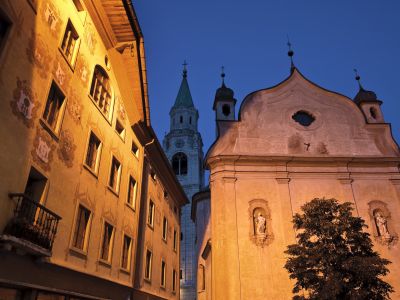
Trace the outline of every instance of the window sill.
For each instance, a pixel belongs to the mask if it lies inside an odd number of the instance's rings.
[[[39,121],[42,126],[51,136],[54,140],[58,142],[59,140],[59,134],[53,130],[43,118],[39,118],[41,119]]]
[[[115,132],[122,141],[124,144],[125,142],[125,133],[121,135],[118,131],[114,129]]]
[[[59,46],[58,48],[62,56],[73,73],[74,73],[76,62],[77,59],[75,57],[75,61],[73,63],[69,62],[63,51]],[[79,48],[79,45],[75,46]]]
[[[147,225],[150,229],[154,231],[154,225],[153,225],[149,223],[147,223]]]
[[[110,105],[109,117],[106,116],[101,109],[97,104],[96,102],[90,94],[88,94],[88,96],[95,106],[100,113],[109,124],[110,126],[112,125],[112,121],[110,116],[112,115],[112,110],[114,103],[113,99],[112,101],[111,99],[112,103]]]
[[[120,267],[119,270],[121,273],[124,273],[128,275],[132,275],[131,274],[130,270]]]
[[[107,185],[107,189],[113,194],[117,197],[119,198],[119,192],[113,189],[111,186]]]
[[[125,203],[125,204],[128,208],[134,212],[136,211],[134,206],[133,206],[130,204],[126,202]]]
[[[111,268],[111,262],[101,259],[100,260],[99,258],[98,263],[106,267]]]
[[[88,164],[83,163],[83,167],[91,174],[97,179],[98,179],[98,171],[97,173],[91,168],[87,165]]]
[[[77,255],[82,258],[87,259],[87,253],[88,255],[87,251],[85,251],[81,249],[77,248],[73,246],[69,248],[69,251],[72,252],[72,253]]]
[[[151,284],[151,279],[149,278],[144,277],[144,281],[150,284]]]
[[[166,245],[167,243],[167,239],[163,237],[162,236],[162,240]]]
[[[160,289],[165,290],[166,290],[166,286],[164,285],[165,286],[161,285],[160,284]]]

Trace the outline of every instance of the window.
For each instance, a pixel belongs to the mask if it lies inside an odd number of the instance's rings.
[[[187,158],[185,154],[181,152],[177,153],[172,157],[172,167],[176,175],[186,175],[188,170],[188,167]]]
[[[45,190],[47,182],[47,178],[45,177],[38,171],[35,168],[31,167],[28,179],[26,185],[24,193],[27,196],[32,200],[39,203],[43,201],[43,197],[45,193]]]
[[[189,124],[192,124],[192,117],[190,116],[189,120]]]
[[[121,172],[122,167],[120,162],[113,156],[112,158],[111,165],[109,181],[108,185],[113,191],[117,193],[119,192],[119,188]]]
[[[183,279],[183,271],[184,270],[180,269],[180,279]]]
[[[230,106],[228,104],[224,104],[222,107],[222,112],[224,116],[229,116],[229,115],[231,111]]]
[[[374,107],[370,107],[370,114],[372,118],[376,120],[377,118],[377,111]]]
[[[101,151],[102,145],[101,141],[98,138],[93,132],[90,132],[89,140],[88,145],[85,161],[85,165],[92,171],[96,174],[97,174],[98,170]]]
[[[116,122],[115,129],[118,134],[121,138],[123,141],[125,138],[125,129],[122,123],[117,119]]]
[[[153,201],[151,200],[150,200],[148,213],[148,217],[147,221],[150,226],[153,227],[154,223],[154,216],[155,206]]]
[[[200,264],[199,266],[198,273],[197,283],[198,291],[204,291],[205,289],[205,269],[204,265]]]
[[[37,203],[43,203],[44,199],[46,193],[45,192],[47,184],[47,178],[45,177],[38,171],[35,168],[31,167],[28,179],[25,187],[24,194],[27,197],[23,197],[19,211],[20,211],[20,217],[30,223],[34,223],[34,222],[42,219],[43,215],[39,214],[39,211],[36,206],[29,200],[31,200]]]
[[[183,116],[180,116],[180,123],[183,123]]]
[[[110,119],[110,115],[112,98],[111,88],[108,75],[104,69],[98,65],[96,65],[94,72],[90,91],[90,95],[92,99],[96,105],[105,116],[108,119]]]
[[[54,81],[53,81],[51,85],[50,91],[48,97],[43,115],[43,119],[47,126],[56,133],[60,131],[61,123],[62,113],[65,106],[65,97],[64,95]]]
[[[131,176],[129,178],[128,195],[127,202],[134,210],[136,206],[136,195],[137,183],[135,179]]]
[[[313,116],[309,113],[305,111],[297,111],[292,117],[293,120],[303,126],[306,127],[310,126],[315,120],[315,117]]]
[[[138,156],[139,152],[139,148],[138,147],[135,143],[136,142],[132,141],[131,150],[135,156]]]
[[[91,212],[83,206],[79,205],[77,218],[76,220],[74,236],[73,241],[73,247],[74,247],[81,250],[86,251],[87,246],[88,242],[88,234],[91,217]]]
[[[121,268],[127,271],[130,271],[131,261],[131,256],[132,240],[129,236],[125,235],[124,234],[123,243],[122,253],[121,262]]]
[[[150,280],[151,280],[151,276],[152,262],[152,253],[148,248],[146,254],[145,271],[145,279]]]
[[[173,240],[173,250],[176,251],[177,249],[177,233],[176,229],[174,229]]]
[[[161,265],[161,287],[164,287],[165,289],[166,283],[166,264],[164,260],[162,260]]]
[[[151,169],[150,174],[151,179],[155,181],[156,179],[156,174],[154,170],[152,170]]]
[[[165,240],[167,240],[168,224],[167,218],[164,215],[163,222],[163,227],[162,234],[163,240],[167,241]]]
[[[72,67],[75,65],[79,44],[79,37],[76,30],[75,29],[70,20],[68,20],[67,26],[64,35],[61,46],[61,50],[65,58]]]
[[[113,243],[114,233],[114,227],[107,222],[105,222],[104,225],[103,236],[101,250],[100,257],[103,261],[110,262],[111,260]]]
[[[175,294],[176,290],[176,277],[177,273],[176,275],[176,271],[177,270],[173,269],[172,276],[172,290]]]
[[[6,19],[6,17],[0,9],[0,52],[2,48],[2,47],[5,43],[7,36],[8,33],[11,26],[11,23],[7,17]]]

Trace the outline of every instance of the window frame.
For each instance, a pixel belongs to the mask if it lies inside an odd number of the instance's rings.
[[[92,221],[93,217],[93,213],[91,209],[89,209],[86,205],[81,202],[78,202],[75,211],[74,218],[74,222],[72,227],[72,231],[70,245],[70,250],[86,256],[88,253],[88,249],[91,230]],[[87,210],[90,214],[86,226],[85,234],[83,244],[83,248],[78,248],[75,244],[75,240],[76,240],[75,236],[77,228],[76,228],[79,216],[79,211],[80,207]]]
[[[103,219],[102,226],[103,230],[102,228],[101,240],[99,250],[99,262],[101,262],[107,265],[111,265],[112,264],[113,252],[115,236],[116,227],[109,220],[105,219]],[[105,232],[106,228],[106,224],[107,224],[112,227],[112,231],[108,247],[108,254],[107,259],[103,259],[104,244]]]
[[[164,214],[163,218],[162,229],[162,240],[165,242],[167,242],[168,232],[168,220],[166,216]]]
[[[98,176],[99,171],[100,167],[101,156],[103,148],[103,143],[99,136],[93,129],[89,129],[89,133],[86,144],[86,150],[84,154],[83,164],[86,169],[97,178]],[[95,137],[100,143],[99,148],[97,151],[96,160],[94,169],[90,167],[87,163],[87,157],[89,152],[88,152],[90,144],[90,139],[92,135],[92,133]]]
[[[59,86],[54,78],[51,78],[50,83],[50,87],[49,85],[48,90],[44,107],[43,107],[40,119],[40,122],[44,128],[45,129],[49,132],[51,136],[57,140],[59,139],[59,134],[60,134],[66,108],[67,98],[66,94],[63,89]],[[51,93],[53,86],[57,91],[61,93],[63,97],[61,106],[60,107],[57,114],[55,123],[56,122],[54,127],[50,124],[44,116],[45,113],[47,109],[47,106]]]
[[[7,42],[9,38],[14,25],[11,19],[7,13],[2,9],[0,7],[0,20],[3,19],[8,25],[7,29],[5,33],[2,41],[0,41],[0,60],[2,56],[2,55],[4,51],[2,51],[6,48]]]
[[[151,282],[152,272],[152,265],[153,253],[151,249],[147,248],[146,247],[146,251],[144,267],[145,268],[143,276],[145,281]],[[147,259],[148,255],[146,254],[150,253],[150,255],[149,264]],[[148,273],[148,276],[146,276],[146,273]]]
[[[126,200],[126,204],[134,211],[136,211],[136,206],[138,183],[134,176],[133,175],[129,175],[128,182],[127,196]],[[134,195],[133,198],[132,203],[130,203],[131,189],[131,181],[133,180],[135,182],[133,190]]]
[[[121,139],[124,143],[125,141],[126,133],[126,129],[122,121],[118,118],[116,118],[114,129],[117,134]],[[120,125],[122,129],[121,134],[118,130],[117,127],[118,123]]]
[[[64,33],[61,37],[61,39],[59,45],[59,50],[64,58],[71,69],[73,72],[74,70],[76,65],[77,59],[79,53],[81,41],[81,38],[78,32],[71,19],[69,17],[68,20],[64,29]],[[69,24],[72,28],[71,32],[74,31],[75,35],[76,33],[77,38],[75,41],[75,45],[73,46],[73,50],[72,53],[71,60],[69,60],[65,51],[62,47],[64,43],[64,39],[67,33],[67,31]]]
[[[132,254],[133,242],[133,238],[129,235],[124,232],[123,231],[122,238],[121,252],[120,261],[120,270],[125,272],[130,273],[132,268]],[[130,240],[130,244],[128,249],[127,258],[127,268],[124,267],[123,264],[125,240],[125,237],[128,237]]]
[[[111,158],[109,170],[108,175],[107,186],[109,190],[113,192],[116,196],[119,196],[121,179],[122,175],[122,164],[120,160],[113,154],[111,154]],[[116,181],[115,185],[115,189],[114,187],[110,185],[114,159],[119,163],[119,167],[118,168]]]
[[[161,258],[161,262],[160,277],[160,286],[162,289],[166,289],[167,273],[167,266],[166,262],[164,258]]]
[[[147,225],[152,229],[154,229],[154,221],[155,209],[155,205],[154,201],[150,198],[149,199],[149,203],[147,211]],[[151,216],[151,223],[150,220],[150,214]],[[151,210],[151,214],[149,213]]]
[[[93,69],[92,74],[92,75],[89,87],[89,91],[88,95],[91,100],[95,106],[100,112],[107,121],[110,125],[111,124],[112,120],[115,101],[114,96],[114,90],[111,83],[111,79],[109,75],[105,69],[99,64],[96,64]],[[110,97],[110,101],[109,106],[108,115],[102,110],[104,109],[100,107],[97,100],[96,100],[92,94],[92,87],[94,92],[94,90],[95,90],[93,81],[95,77],[96,73],[95,73],[97,69],[98,69],[105,74],[102,76],[107,77],[109,85],[110,91],[109,90]]]
[[[171,283],[172,285],[172,293],[175,294],[176,292],[176,287],[177,277],[177,273],[175,268],[173,268],[172,273],[172,279]]]
[[[178,240],[177,236],[178,237],[177,233],[178,233],[176,228],[174,226],[174,230],[173,243],[173,249],[176,253],[177,252]]]

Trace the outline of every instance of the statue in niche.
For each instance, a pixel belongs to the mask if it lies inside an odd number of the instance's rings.
[[[263,213],[258,213],[258,215],[255,220],[256,230],[256,234],[259,235],[264,235],[266,232],[266,218],[261,214]]]
[[[385,239],[391,239],[391,236],[387,228],[387,221],[386,219],[379,210],[374,213],[374,215],[375,221],[379,236]]]

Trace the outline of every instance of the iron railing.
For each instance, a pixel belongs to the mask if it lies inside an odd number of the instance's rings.
[[[13,217],[5,229],[4,233],[30,242],[51,252],[55,236],[57,232],[58,223],[62,218],[41,204],[33,200],[27,195],[20,193],[10,193],[9,197],[17,201]]]

